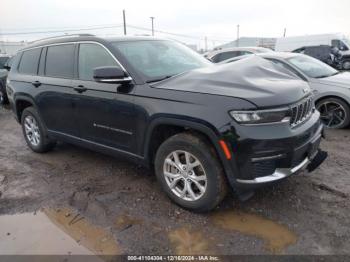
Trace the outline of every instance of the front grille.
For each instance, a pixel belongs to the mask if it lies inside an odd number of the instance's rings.
[[[311,96],[304,99],[300,102],[294,105],[292,105],[290,111],[291,111],[290,124],[292,128],[293,128],[305,122],[311,115],[314,109],[314,104],[312,96]]]

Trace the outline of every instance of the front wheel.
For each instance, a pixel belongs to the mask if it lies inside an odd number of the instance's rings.
[[[222,200],[225,196],[227,191],[227,186],[222,167],[217,158],[215,151],[204,138],[188,133],[180,133],[166,140],[159,148],[156,154],[155,165],[156,176],[166,194],[176,203],[184,208],[200,212],[208,211],[216,207]]]
[[[316,104],[316,109],[320,112],[322,121],[325,125],[326,127],[331,128],[338,129],[347,127],[350,123],[350,109],[348,104],[342,100],[337,98],[327,98],[320,101]]]

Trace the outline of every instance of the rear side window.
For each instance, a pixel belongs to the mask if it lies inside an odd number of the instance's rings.
[[[38,65],[40,57],[41,52],[41,48],[35,48],[35,49],[24,51],[20,62],[18,70],[20,73],[32,75],[37,75],[38,69]]]
[[[224,52],[217,55],[212,58],[213,61],[217,63],[234,57],[240,56],[240,51],[230,51],[228,52]]]
[[[93,69],[97,67],[106,66],[115,66],[119,67],[117,63],[114,59],[106,50],[106,49],[99,45],[95,44],[89,44],[80,44],[79,53],[78,71],[79,75],[79,79],[84,80],[93,80]]]
[[[64,78],[73,78],[74,72],[74,50],[75,46],[72,44],[67,44],[63,45],[51,46],[47,48],[46,62],[45,75],[48,76]]]

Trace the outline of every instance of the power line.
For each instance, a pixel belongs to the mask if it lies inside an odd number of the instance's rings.
[[[101,29],[109,29],[122,27],[125,25],[121,24],[111,24],[109,25],[99,25],[91,26],[83,28],[72,28],[49,30],[36,30],[32,31],[10,32],[0,32],[0,36],[5,36],[26,35],[44,34],[57,33],[61,33],[74,32],[94,30]],[[153,32],[157,32],[163,34],[179,37],[198,40],[203,41],[203,37],[183,34],[175,33],[162,30],[153,30]],[[152,29],[146,28],[141,26],[133,25],[128,24],[127,27],[135,29],[145,31],[152,32]],[[227,42],[233,40],[231,39],[224,40],[216,39],[213,37],[208,36],[207,39],[212,41],[221,42]],[[126,27],[125,30],[126,32]],[[216,37],[219,38],[221,37]]]
[[[35,31],[27,32],[29,31],[19,32],[4,32],[0,33],[0,35],[4,36],[8,35],[23,35],[38,34],[57,33],[71,32],[80,31],[84,31],[100,29],[108,29],[113,28],[122,27],[122,25],[112,25],[108,26],[93,26],[85,28],[67,29],[54,30],[40,31]]]

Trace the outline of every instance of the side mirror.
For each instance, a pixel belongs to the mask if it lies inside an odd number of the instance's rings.
[[[107,67],[100,67],[94,68],[93,72],[93,76],[94,80],[98,82],[109,83],[129,83],[133,80],[132,79],[125,71],[118,67],[114,67],[111,66]]]
[[[8,71],[10,71],[11,68],[7,63],[2,67]]]

